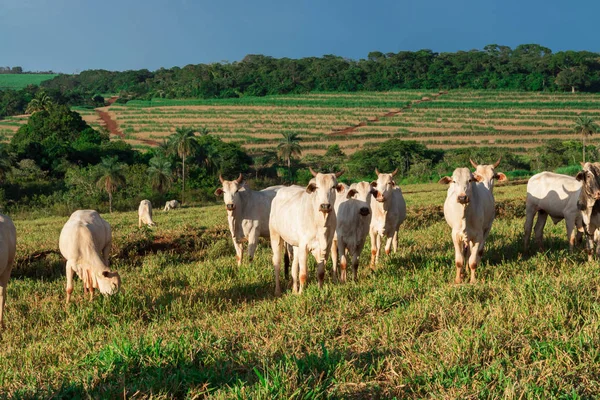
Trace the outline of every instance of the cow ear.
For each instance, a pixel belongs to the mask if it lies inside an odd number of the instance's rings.
[[[584,162],[580,162],[580,164],[583,168],[585,165],[585,163]]]
[[[452,182],[452,177],[446,176],[444,177],[443,177],[437,182],[440,184],[448,184]]]
[[[577,173],[576,177],[575,177],[577,181],[585,181],[585,172],[583,171],[581,171]]]
[[[397,185],[395,181],[393,179],[391,182],[394,187],[398,186]]]
[[[110,271],[106,270],[102,271],[102,276],[106,278],[108,278],[110,275]]]
[[[219,196],[223,194],[223,192],[222,188],[219,188],[215,190],[214,194],[217,196]]]
[[[350,189],[347,194],[346,197],[348,199],[350,199],[356,195],[357,191],[354,189]]]
[[[313,193],[316,189],[316,184],[311,182],[311,184],[310,182],[306,188],[306,192],[310,194],[311,193]]]
[[[485,179],[484,178],[481,174],[475,172],[474,174],[473,172],[473,180],[477,182],[481,182]]]
[[[499,182],[508,181],[508,180],[507,176],[503,173],[499,172],[500,173],[496,173],[495,178],[495,179],[499,181]]]
[[[336,187],[336,191],[339,193],[342,193],[345,189],[343,184],[339,183],[338,183]]]
[[[376,187],[377,185],[377,181],[373,181],[369,184],[373,187]]]

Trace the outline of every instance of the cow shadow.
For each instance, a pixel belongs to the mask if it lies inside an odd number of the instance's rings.
[[[25,278],[40,279],[51,281],[59,279],[64,279],[66,262],[60,253],[57,249],[49,249],[31,253],[24,255],[17,254],[11,274],[11,279],[23,279]]]

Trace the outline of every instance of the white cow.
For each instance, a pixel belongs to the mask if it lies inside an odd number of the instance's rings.
[[[465,261],[468,257],[470,272],[470,283],[476,283],[475,272],[483,253],[485,242],[490,232],[495,215],[495,206],[492,192],[483,185],[477,183],[483,181],[484,177],[476,173],[471,173],[468,168],[456,168],[451,177],[446,176],[440,179],[439,183],[450,184],[444,206],[444,215],[447,223],[452,229],[452,238],[455,249],[456,276],[455,283],[461,283]]]
[[[569,242],[569,249],[572,253],[576,239],[581,237],[583,231],[582,216],[577,204],[582,187],[582,183],[570,176],[548,172],[542,172],[531,177],[527,183],[526,217],[524,228],[524,250],[528,249],[534,219],[537,213],[537,221],[535,225],[535,239],[539,248],[543,250],[543,231],[548,215],[555,224],[564,219],[566,224],[567,238]]]
[[[152,203],[148,200],[141,200],[138,210],[138,227],[141,228],[142,224],[150,226],[156,226],[156,223],[152,219]]]
[[[275,276],[276,295],[280,295],[281,291],[279,279],[280,275],[281,252],[284,242],[294,247],[294,261],[292,267],[293,293],[302,293],[307,277],[307,263],[308,251],[312,252],[318,263],[317,267],[319,287],[322,287],[325,271],[325,264],[329,254],[336,226],[336,218],[333,206],[335,202],[335,192],[344,190],[342,185],[338,184],[337,179],[343,172],[335,174],[327,174],[317,173],[310,168],[313,177],[306,188],[295,186],[282,188],[277,193],[272,203],[269,224]]]
[[[10,217],[0,214],[0,327],[4,327],[3,317],[6,294],[7,284],[9,280],[16,253],[16,229]]]
[[[62,229],[59,240],[59,248],[61,253],[66,259],[66,271],[67,283],[66,288],[67,296],[66,301],[68,305],[73,288],[73,274],[76,273],[83,282],[84,290],[88,289],[90,294],[90,301],[93,297],[93,290],[98,289],[102,294],[110,295],[119,291],[121,282],[118,272],[110,270],[108,266],[112,240],[110,226],[95,210],[78,210],[73,213]]]
[[[164,208],[164,211],[168,211],[174,209],[176,209],[180,207],[180,203],[176,200],[169,200],[171,201],[167,201]]]
[[[336,227],[336,232],[332,246],[333,276],[337,278],[337,264],[338,252],[341,257],[341,269],[340,280],[345,283],[346,279],[347,264],[346,251],[352,257],[353,273],[354,278],[356,281],[359,262],[359,257],[364,247],[365,242],[370,230],[371,218],[371,195],[376,195],[376,190],[367,182],[359,182],[352,185],[341,193],[344,194],[343,202],[336,199],[335,209],[337,222]]]
[[[246,187],[244,183],[241,172],[239,176],[236,180],[228,181],[219,176],[222,187],[217,189],[214,194],[218,196],[223,195],[224,202],[226,207],[229,228],[236,252],[236,258],[238,265],[241,265],[243,253],[243,240],[248,240],[248,249],[249,261],[252,262],[258,243],[259,237],[269,238],[269,219],[272,201],[275,196],[277,191],[284,186],[275,186],[267,188],[261,191],[254,191]]]
[[[399,227],[406,218],[406,203],[403,197],[401,190],[396,184],[393,178],[399,170],[397,169],[391,173],[381,173],[375,168],[378,179],[370,184],[378,192],[371,197],[371,209],[372,215],[370,227],[371,251],[371,259],[370,266],[373,270],[379,258],[379,254],[381,247],[381,240],[384,235],[388,238],[385,247],[386,254],[389,254],[392,246],[395,253],[397,250],[397,238]]]

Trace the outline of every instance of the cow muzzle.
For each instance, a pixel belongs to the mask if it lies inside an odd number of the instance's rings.
[[[226,204],[226,208],[228,211],[232,211],[235,210],[235,204],[231,203],[230,204]]]
[[[376,201],[382,203],[386,200],[385,199],[383,195],[382,196],[380,191],[376,198]]]
[[[359,214],[363,216],[368,216],[370,213],[370,211],[368,207],[363,207],[359,209]]]
[[[331,210],[331,204],[328,204],[324,203],[320,205],[320,211],[324,213],[329,213]]]
[[[469,197],[466,195],[460,195],[456,197],[458,198],[457,199],[458,203],[463,204],[468,204],[469,202]]]

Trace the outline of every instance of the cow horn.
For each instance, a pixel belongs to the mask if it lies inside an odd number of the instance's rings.
[[[344,174],[344,172],[346,171],[342,170],[336,173],[335,174],[336,178],[337,178]]]
[[[223,179],[221,174],[220,173],[219,178],[220,182],[223,183],[224,181],[224,179]]]
[[[318,176],[317,175],[317,171],[316,173],[312,168],[313,167],[309,167],[309,170],[314,177]]]
[[[391,173],[392,177],[394,177],[398,172],[398,168],[397,168]]]
[[[236,180],[238,184],[242,182],[243,181],[243,177],[242,173],[240,173],[238,178]]]
[[[474,168],[477,168],[477,164],[470,158],[469,160],[471,164]]]
[[[500,163],[500,162],[502,158],[501,155],[495,164],[493,164],[494,169],[495,168],[497,168]]]
[[[380,174],[380,173],[377,168],[375,168],[375,172],[378,177]]]

